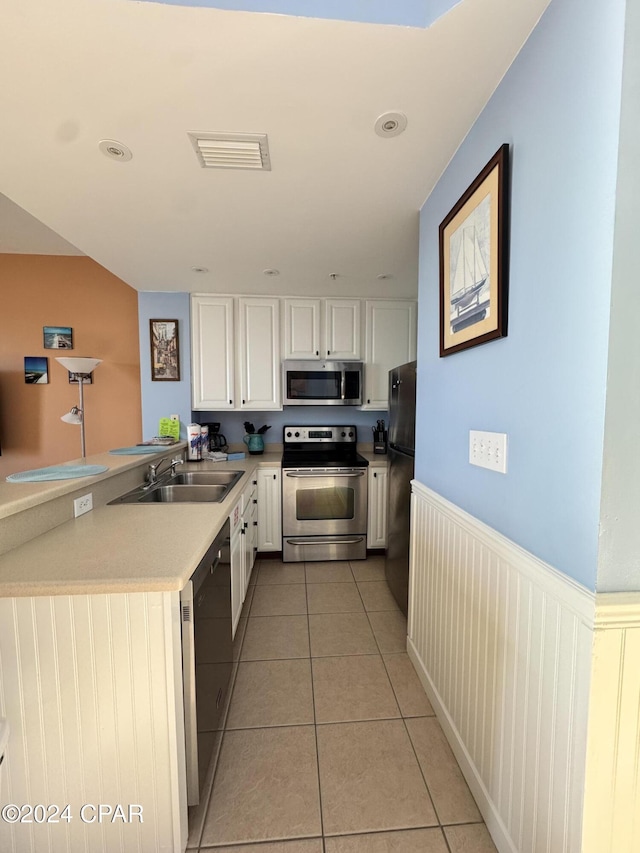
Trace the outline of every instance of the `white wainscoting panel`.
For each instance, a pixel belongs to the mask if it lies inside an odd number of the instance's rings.
[[[581,846],[586,740],[595,595],[414,480],[412,500],[411,572],[409,596],[408,649],[500,853],[579,853]]]
[[[0,818],[0,849],[5,853],[40,853],[153,853],[182,850],[187,825],[181,814],[181,789],[184,785],[184,769],[177,746],[182,740],[180,667],[175,658],[176,638],[179,644],[179,601],[177,593],[137,593],[133,594],[0,599],[0,715],[8,718],[11,730],[3,771],[1,804],[69,806],[70,821],[10,823]],[[143,823],[98,820],[98,805],[123,806],[128,816],[128,804],[143,805]],[[85,804],[91,806],[84,811],[86,822],[81,819],[80,809]]]
[[[638,853],[640,849],[640,593],[611,593],[596,595],[596,613],[588,745],[583,853]]]

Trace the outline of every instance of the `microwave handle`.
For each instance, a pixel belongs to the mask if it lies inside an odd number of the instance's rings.
[[[344,400],[345,398],[345,389],[346,385],[345,372],[343,369],[341,372],[341,391],[340,389],[341,399]]]

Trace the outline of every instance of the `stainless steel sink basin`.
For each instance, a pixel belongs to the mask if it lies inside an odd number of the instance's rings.
[[[168,485],[223,485],[232,488],[243,475],[243,471],[230,471],[204,471],[178,472],[168,481]]]
[[[230,487],[225,485],[175,485],[169,484],[152,488],[139,498],[137,502],[146,503],[165,502],[169,503],[178,502],[221,502],[228,492]]]
[[[227,495],[243,475],[244,471],[204,471],[182,471],[167,480],[162,480],[154,486],[141,486],[109,502],[111,505],[136,503],[140,504],[185,502],[189,503],[204,502],[222,502]]]

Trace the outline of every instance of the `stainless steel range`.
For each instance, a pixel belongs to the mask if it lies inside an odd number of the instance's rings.
[[[293,426],[283,427],[283,515],[283,562],[366,559],[367,504],[367,460],[356,452],[357,430],[355,426]]]

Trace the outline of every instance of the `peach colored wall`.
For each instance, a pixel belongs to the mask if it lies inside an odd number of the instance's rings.
[[[85,386],[87,456],[141,441],[141,397],[138,328],[138,305],[137,292],[89,258],[0,254],[0,478],[15,472],[77,459],[81,452],[79,427],[63,423],[60,417],[78,402],[78,386],[69,384],[67,371],[54,360],[57,355],[87,356],[104,359],[94,373],[94,384]],[[73,330],[73,351],[44,349],[42,328],[46,326],[70,326]],[[49,384],[29,385],[24,382],[24,356],[44,356],[48,358]]]

